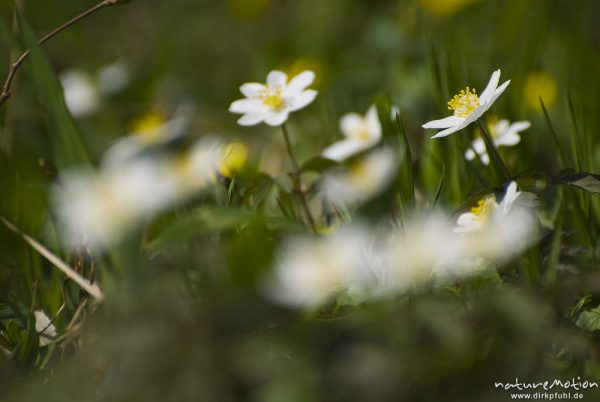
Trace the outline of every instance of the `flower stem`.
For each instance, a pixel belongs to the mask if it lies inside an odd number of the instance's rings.
[[[297,160],[294,155],[291,144],[287,127],[284,122],[281,126],[286,146],[287,152],[289,156],[294,170],[292,176],[294,183],[295,190],[304,211],[310,227],[314,233],[317,233],[315,222],[310,210],[302,183],[302,172]]]
[[[494,145],[486,129],[484,124],[478,119],[478,123],[481,130],[483,139],[485,143],[487,151],[491,158],[497,169],[501,170],[507,180],[511,180],[512,176],[509,171]]]

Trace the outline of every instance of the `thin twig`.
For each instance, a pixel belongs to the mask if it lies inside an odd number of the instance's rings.
[[[302,172],[299,164],[297,160],[294,155],[289,137],[289,133],[285,124],[281,125],[282,129],[287,151],[293,166],[294,171],[292,176],[294,180],[294,185],[309,224],[313,232],[317,234],[317,230],[315,222],[307,202],[306,195],[302,186]]]
[[[99,302],[103,301],[103,294],[99,287],[95,284],[92,284],[87,280],[41,244],[20,230],[14,225],[4,218],[0,216],[0,221],[9,229],[19,236],[34,249],[68,277],[76,283]]]
[[[38,45],[42,45],[54,37],[68,28],[89,16],[104,8],[127,2],[126,0],[104,0],[96,5],[80,14],[47,34],[38,41]],[[13,81],[17,72],[28,57],[30,53],[31,49],[27,49],[11,66],[7,77],[0,94],[0,106],[11,97],[11,89]]]

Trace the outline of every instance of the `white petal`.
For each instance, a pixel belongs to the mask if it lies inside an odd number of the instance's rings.
[[[366,119],[367,129],[370,135],[370,137],[377,140],[381,138],[382,130],[381,123],[380,123],[376,107],[374,105],[369,108],[366,115]]]
[[[291,112],[296,111],[305,107],[314,101],[318,93],[317,91],[313,90],[306,90],[298,95],[291,99],[290,105],[286,108]]]
[[[479,97],[481,105],[488,102],[494,94],[498,86],[500,76],[501,72],[499,68],[498,70],[494,71],[487,86],[486,87]]]
[[[475,157],[475,152],[471,149],[467,149],[464,154],[465,158],[470,161],[474,159]]]
[[[422,127],[428,129],[432,129],[447,128],[452,127],[458,125],[466,119],[452,115],[443,119],[431,121],[423,125]]]
[[[267,84],[272,87],[278,86],[283,87],[287,82],[287,75],[284,73],[278,70],[273,70],[268,74],[267,79]]]
[[[347,139],[335,143],[328,147],[322,152],[322,156],[326,158],[340,162],[369,148],[374,144],[369,142],[353,140],[354,139]]]
[[[265,115],[262,113],[248,113],[244,115],[237,121],[239,125],[246,126],[252,126],[260,123],[265,119]]]
[[[265,90],[265,86],[263,84],[257,83],[246,83],[241,86],[240,87],[240,92],[245,96],[248,98],[255,98],[259,96],[260,92]]]
[[[489,101],[481,106],[484,109],[482,113],[488,110],[502,93],[503,93],[511,81],[509,80],[505,82],[501,85],[501,86],[497,88],[495,92]]]
[[[499,218],[504,218],[510,211],[514,203],[517,199],[520,196],[521,192],[517,191],[517,183],[514,181],[512,181],[507,188],[504,196],[502,201],[500,205],[500,211],[499,209],[500,214]]]
[[[241,113],[241,114],[250,112],[260,110],[262,104],[259,100],[253,99],[242,99],[233,102],[230,106],[229,111],[233,113]]]
[[[301,92],[305,89],[312,84],[315,78],[315,73],[309,70],[308,70],[299,74],[292,79],[287,86],[286,91],[290,93],[297,93]]]
[[[478,154],[483,154],[486,150],[485,144],[483,140],[484,139],[478,138],[472,142],[472,146],[477,153]]]
[[[480,154],[480,158],[481,162],[485,165],[489,165],[490,161],[490,158],[487,152],[482,152],[484,153]]]
[[[530,128],[531,124],[529,121],[519,121],[511,124],[508,130],[511,131],[516,132],[518,133],[527,129]]]
[[[363,117],[358,114],[354,113],[350,113],[343,116],[340,120],[340,129],[343,135],[348,138],[352,138],[354,135],[354,133],[362,131],[364,122]]]
[[[513,131],[510,131],[505,134],[500,137],[499,137],[494,140],[494,144],[497,146],[513,146],[517,144],[521,141],[521,137],[517,133]]]
[[[430,138],[439,138],[447,136],[456,132],[467,126],[462,124],[457,126],[451,127],[437,133],[433,136]]]
[[[287,111],[283,111],[279,112],[275,112],[269,113],[265,119],[265,123],[269,125],[274,127],[279,126],[286,122],[288,118],[289,114]]]

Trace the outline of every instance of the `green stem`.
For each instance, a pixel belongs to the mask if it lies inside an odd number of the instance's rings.
[[[482,137],[485,143],[487,151],[491,158],[497,169],[501,170],[507,180],[511,180],[512,176],[509,171],[504,162],[497,151],[484,125],[479,118],[478,123],[482,133]]]
[[[305,191],[304,191],[302,183],[302,172],[299,164],[294,155],[291,144],[287,127],[285,123],[281,125],[287,151],[294,169],[292,176],[294,183],[295,190],[304,211],[310,227],[315,234],[317,232],[315,221],[310,211],[307,200]]]

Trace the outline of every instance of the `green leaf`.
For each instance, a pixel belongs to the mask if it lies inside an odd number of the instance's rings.
[[[577,187],[591,193],[596,194],[600,194],[600,175],[593,174],[584,172],[574,172],[571,170],[567,170],[558,174],[558,179],[557,177],[558,183],[572,186]]]
[[[439,200],[444,183],[445,175],[445,164],[443,164],[442,167],[442,172],[440,176],[440,179],[438,183],[435,196],[432,203],[431,210],[435,209]]]
[[[17,14],[23,42],[30,51],[29,57],[25,62],[30,69],[34,83],[39,95],[42,106],[47,115],[49,126],[49,135],[56,166],[61,169],[72,166],[90,164],[91,161],[77,128],[65,104],[61,86],[49,62],[39,46],[33,30],[19,11]]]
[[[38,353],[39,337],[35,327],[35,317],[30,313],[27,317],[27,325],[25,330],[21,332],[21,338],[16,350],[16,356],[18,364],[26,368],[32,368],[36,361]]]
[[[596,330],[600,330],[600,305],[594,309],[582,312],[577,319],[576,324],[579,328],[586,330],[591,332]]]
[[[412,155],[409,142],[408,137],[401,119],[397,113],[395,119],[399,135],[402,140],[402,151],[403,159],[400,168],[400,177],[403,179],[400,181],[403,200],[411,207],[414,205],[415,199],[415,195],[414,176],[412,164]]]

